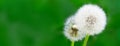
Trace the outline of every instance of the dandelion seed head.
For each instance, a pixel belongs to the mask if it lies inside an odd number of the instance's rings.
[[[81,40],[85,37],[85,33],[81,32],[78,28],[75,22],[74,21],[74,16],[72,16],[68,18],[65,24],[64,30],[64,34],[69,40],[74,41],[72,40],[76,41]]]
[[[100,6],[89,4],[85,5],[83,5],[77,12],[77,14],[76,12],[74,19],[75,17],[74,21],[79,29],[80,30],[84,31],[85,32],[90,34],[91,35],[100,34],[98,33],[102,32],[105,27],[106,23],[106,16],[105,12],[101,9],[103,8],[98,7]]]

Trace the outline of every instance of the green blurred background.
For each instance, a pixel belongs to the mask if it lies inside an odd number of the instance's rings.
[[[90,3],[92,4],[96,4],[102,7],[105,11],[107,15],[107,25],[105,30],[100,34],[95,36],[91,36],[88,42],[88,46],[120,46],[120,0],[0,0],[0,46],[70,46],[70,42],[71,43],[63,34],[63,31],[64,23],[67,17],[74,14],[82,5]],[[83,42],[84,41],[79,41],[75,43],[75,46],[81,46]]]

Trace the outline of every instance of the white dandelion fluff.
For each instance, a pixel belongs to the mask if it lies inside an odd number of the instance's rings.
[[[106,21],[106,15],[104,11],[103,12],[102,8],[98,7],[100,6],[89,4],[85,5],[83,5],[77,12],[75,15],[74,19],[74,23],[78,26],[77,27],[80,31],[88,33],[89,35],[93,35],[98,34],[103,31],[104,27],[105,29]]]
[[[65,24],[64,30],[64,34],[66,37],[72,41],[74,41],[83,40],[81,39],[85,37],[85,33],[80,31],[77,26],[75,22],[73,21],[75,21],[74,18],[75,20],[74,16],[72,16],[68,18]]]

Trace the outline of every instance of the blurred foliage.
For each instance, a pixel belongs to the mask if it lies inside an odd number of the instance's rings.
[[[88,43],[88,46],[120,46],[120,0],[0,0],[0,46],[70,46],[70,42],[71,43],[63,34],[63,31],[64,23],[67,17],[74,14],[82,5],[90,3],[92,4],[96,4],[100,6],[104,9],[107,14],[107,25],[105,30],[100,34],[95,36],[91,36]],[[75,43],[75,46],[81,46],[83,42],[84,41],[80,41]]]

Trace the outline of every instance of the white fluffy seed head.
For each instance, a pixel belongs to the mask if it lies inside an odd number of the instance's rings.
[[[81,40],[85,37],[85,33],[79,30],[75,22],[75,20],[74,16],[72,16],[68,18],[65,24],[64,31],[64,35],[69,39],[72,41],[76,41]]]
[[[104,11],[103,12],[102,8],[98,7],[100,6],[89,4],[85,5],[83,5],[77,12],[75,15],[74,19],[74,23],[76,23],[76,24],[79,29],[80,30],[89,34],[89,35],[93,35],[98,34],[103,31],[104,27],[105,29],[106,21],[106,15]]]

